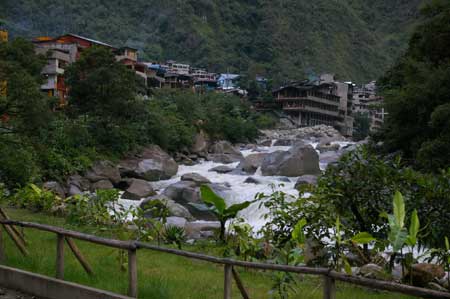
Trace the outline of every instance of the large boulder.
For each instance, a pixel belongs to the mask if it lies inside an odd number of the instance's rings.
[[[262,184],[260,183],[262,182],[257,179],[253,177],[249,177],[243,182],[246,184]]]
[[[261,167],[263,161],[267,153],[257,153],[255,154],[251,154],[247,156],[238,164],[237,169],[239,169],[245,172],[250,174],[254,174],[259,167]]]
[[[113,189],[114,187],[112,183],[108,180],[101,180],[92,184],[91,189],[91,191],[102,190],[106,190]]]
[[[62,198],[65,198],[65,191],[61,184],[59,182],[53,181],[48,181],[43,184],[43,189],[50,191]]]
[[[359,274],[367,278],[379,279],[383,279],[387,276],[383,268],[377,264],[369,263],[370,264],[363,265],[360,269]]]
[[[237,149],[228,141],[217,141],[209,148],[209,152],[208,159],[214,162],[219,163],[227,164],[242,161],[243,157],[242,153]]]
[[[155,181],[168,179],[175,175],[178,170],[178,166],[174,159],[165,152],[157,145],[152,145],[147,147],[139,154],[124,160],[119,163],[119,169],[122,176],[142,179],[150,181]]]
[[[292,147],[287,151],[278,151],[268,154],[263,160],[261,167],[262,174],[265,176],[281,176],[294,177],[308,174],[312,175],[316,175],[320,174],[319,161],[319,156],[312,146],[300,144]]]
[[[93,183],[103,180],[108,180],[114,184],[120,183],[121,179],[120,173],[117,167],[110,161],[105,160],[103,161],[96,161],[91,168],[91,169],[86,172],[85,177],[88,180]]]
[[[212,182],[208,179],[197,173],[187,173],[181,176],[181,181],[189,181],[194,182],[198,185],[207,184]]]
[[[424,287],[428,285],[428,283],[433,281],[435,279],[439,280],[445,276],[445,272],[442,266],[434,264],[422,263],[412,265],[412,281],[414,286]],[[406,281],[410,281],[411,277],[411,273],[408,272],[405,278]]]
[[[203,239],[211,236],[214,235],[214,231],[218,231],[220,228],[220,223],[216,221],[202,221],[200,222],[188,222],[185,227],[185,231],[188,237],[188,238],[197,239]]]
[[[187,208],[194,218],[204,220],[217,220],[216,216],[211,212],[201,199],[200,192],[200,186],[194,182],[190,181],[180,181],[167,187],[161,194],[166,197]],[[226,191],[230,189],[218,184],[206,184],[214,190],[214,192],[220,196],[224,197]]]
[[[144,180],[138,179],[131,179],[130,181],[130,185],[126,190],[122,196],[124,198],[134,200],[139,200],[145,197],[151,196],[155,194],[156,194],[152,187],[150,183]]]

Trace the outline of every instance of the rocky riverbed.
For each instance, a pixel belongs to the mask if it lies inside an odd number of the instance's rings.
[[[175,159],[155,145],[151,145],[138,152],[131,154],[117,164],[106,161],[98,161],[86,174],[70,176],[65,186],[52,182],[47,182],[44,187],[54,190],[62,196],[76,194],[114,187],[123,190],[120,202],[127,207],[141,205],[146,202],[157,199],[165,201],[170,209],[171,217],[167,220],[170,224],[182,226],[195,237],[205,237],[201,234],[209,234],[211,229],[217,227],[214,216],[209,212],[198,209],[189,203],[202,204],[199,192],[200,185],[208,184],[230,204],[251,200],[259,193],[269,194],[276,188],[294,196],[299,195],[295,185],[315,183],[317,176],[331,163],[335,162],[344,152],[354,149],[356,145],[342,136],[333,127],[318,126],[311,128],[265,131],[260,139],[254,144],[233,145],[225,141],[209,142],[202,133],[198,135],[192,148],[175,155]],[[239,214],[257,230],[265,223],[261,216],[266,212],[255,203]]]

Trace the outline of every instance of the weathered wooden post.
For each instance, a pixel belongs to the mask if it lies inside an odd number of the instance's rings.
[[[328,276],[324,275],[323,278],[323,298],[326,299],[334,299],[336,298],[336,294],[335,281],[334,279]]]
[[[137,270],[137,260],[136,249],[129,249],[128,252],[128,270],[129,280],[128,295],[131,297],[137,298],[138,291]]]
[[[65,236],[62,234],[57,234],[57,245],[56,264],[56,278],[60,279],[64,279],[64,248]]]
[[[233,269],[232,265],[226,264],[225,263],[224,270],[224,299],[231,299],[232,283],[232,269]]]
[[[232,272],[233,276],[235,280],[237,286],[242,295],[243,299],[250,299],[250,298],[243,284],[241,279],[240,279],[239,275],[235,269],[233,267]]]

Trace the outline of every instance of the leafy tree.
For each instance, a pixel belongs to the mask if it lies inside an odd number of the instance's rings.
[[[383,140],[388,151],[402,150],[407,158],[420,167],[435,171],[450,164],[450,136],[448,128],[450,127],[450,111],[449,107],[450,88],[447,83],[450,79],[450,2],[443,0],[434,0],[422,9],[424,21],[416,30],[410,41],[408,50],[395,66],[379,81],[385,97],[386,105],[389,115],[383,133]]]
[[[369,134],[370,132],[370,119],[368,113],[357,113],[353,115],[354,119],[354,124],[353,139],[357,141],[365,139]]]

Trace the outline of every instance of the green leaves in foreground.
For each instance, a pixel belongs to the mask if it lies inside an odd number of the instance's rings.
[[[227,220],[237,217],[238,212],[246,208],[251,205],[255,201],[245,201],[241,203],[232,205],[227,208],[226,204],[224,199],[216,194],[210,187],[206,185],[202,185],[200,188],[200,192],[202,200],[217,217],[221,224],[220,235],[220,239],[224,242],[225,232],[225,224]]]

